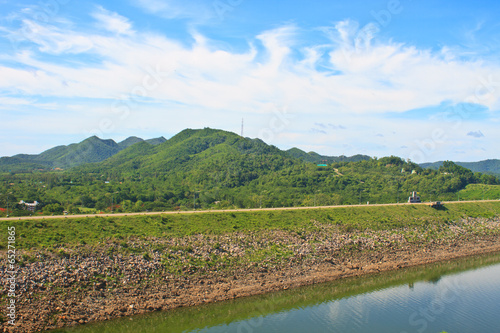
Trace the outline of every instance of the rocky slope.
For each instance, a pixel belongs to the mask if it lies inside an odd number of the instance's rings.
[[[234,233],[222,236],[193,235],[180,238],[149,238],[108,241],[96,247],[84,245],[68,248],[60,248],[43,251],[20,252],[17,259],[16,326],[10,325],[4,315],[1,330],[5,331],[32,332],[137,314],[149,311],[165,310],[257,294],[351,276],[366,274],[475,254],[500,251],[500,219],[478,219],[460,220],[446,228],[432,227],[394,230],[354,232],[318,223],[316,231],[301,233],[277,230],[266,233]],[[2,292],[2,303],[6,302],[7,279],[6,256],[2,255],[0,274],[5,287]]]

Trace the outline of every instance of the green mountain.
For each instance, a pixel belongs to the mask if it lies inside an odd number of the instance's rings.
[[[343,156],[329,156],[321,155],[315,152],[306,152],[300,149],[294,147],[286,151],[287,153],[296,158],[302,159],[304,161],[313,163],[318,164],[326,164],[324,163],[330,164],[336,162],[356,162],[364,160],[370,160],[371,157],[364,155],[360,155],[360,154],[349,157]]]
[[[479,172],[493,175],[500,176],[500,160],[496,159],[491,159],[477,162],[455,162],[455,164],[459,165],[468,169],[474,172]],[[443,165],[443,160],[438,162],[430,163],[426,163],[420,164],[421,167],[426,168],[437,170]]]
[[[144,141],[144,140],[135,136],[132,136],[118,143],[117,145],[120,151],[136,143]]]
[[[111,139],[107,140],[100,139],[95,135],[78,143],[65,146],[58,146],[47,150],[37,155],[30,155],[22,154],[9,157],[4,157],[0,158],[0,172],[14,171],[15,172],[28,172],[39,169],[68,168],[88,163],[93,163],[100,162],[137,143],[145,141],[137,137],[130,137],[118,143]],[[151,145],[158,144],[166,140],[162,137],[161,138],[146,140]]]
[[[60,171],[18,174],[0,174],[0,193],[9,193],[10,203],[38,201],[42,210],[49,214],[67,210],[71,212],[170,210],[179,209],[220,209],[242,207],[308,206],[342,204],[406,202],[411,191],[418,191],[423,200],[456,200],[459,192],[471,184],[487,184],[492,187],[498,186],[500,180],[493,176],[481,175],[448,161],[437,170],[428,169],[394,156],[377,159],[360,156],[361,160],[353,162],[341,161],[322,166],[306,161],[304,155],[315,158],[314,154],[304,153],[297,149],[282,151],[257,139],[244,138],[234,133],[207,128],[198,130],[186,129],[168,140],[158,138],[156,146],[134,137],[124,141],[122,150],[113,140],[103,140],[93,137],[75,146],[57,147],[44,153],[55,159],[66,158],[70,152],[76,152],[79,147],[89,147],[79,153],[86,155],[85,159],[96,161]],[[24,163],[30,159],[30,155],[20,155],[11,158]],[[8,198],[0,194],[0,208]],[[23,214],[22,207],[17,207],[16,214]],[[105,158],[106,154],[112,155],[99,162],[96,157]]]
[[[138,177],[145,178],[159,175],[170,183],[187,184],[200,187],[235,187],[247,185],[250,181],[274,171],[282,169],[293,164],[301,164],[301,162],[275,147],[267,145],[262,140],[244,138],[231,132],[207,128],[200,130],[186,129],[168,140],[156,146],[148,146],[145,142],[133,145],[98,164],[80,166],[74,171],[90,173],[106,173],[110,171],[120,174],[124,177]]]
[[[162,135],[162,137],[156,138],[145,140],[147,143],[154,145],[157,145],[162,143],[168,140],[165,139]]]

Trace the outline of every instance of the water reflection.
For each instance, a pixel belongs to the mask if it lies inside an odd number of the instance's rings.
[[[444,330],[451,332],[476,332],[485,331],[494,332],[499,326],[500,300],[500,255],[479,257],[363,277],[343,280],[260,296],[202,306],[140,316],[57,331],[81,333],[92,332],[197,332],[201,333],[252,332],[266,333],[271,332],[385,332],[440,332]]]

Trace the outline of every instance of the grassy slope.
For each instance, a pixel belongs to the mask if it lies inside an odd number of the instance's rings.
[[[10,221],[0,221],[0,227],[5,230],[12,225],[16,226],[16,240],[17,248],[26,249],[40,249],[61,246],[73,246],[81,244],[96,244],[107,239],[126,239],[132,237],[180,237],[197,234],[221,235],[236,232],[246,232],[275,229],[279,229],[301,233],[315,230],[319,224],[335,224],[347,231],[371,229],[376,230],[388,230],[406,227],[424,227],[428,225],[443,225],[467,217],[483,217],[490,218],[500,215],[500,201],[489,203],[459,203],[447,204],[444,210],[437,210],[424,205],[373,207],[350,207],[330,209],[322,209],[287,211],[229,212],[215,212],[211,213],[122,217],[104,217]],[[6,247],[6,236],[0,242],[2,248]]]
[[[488,200],[493,200],[500,199],[500,185],[495,185],[473,184],[468,184],[465,189],[459,192],[460,199],[465,200],[479,200],[483,199]]]

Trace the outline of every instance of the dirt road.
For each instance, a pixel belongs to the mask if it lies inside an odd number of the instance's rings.
[[[376,204],[348,205],[320,206],[298,207],[286,207],[264,208],[231,209],[223,210],[208,210],[174,211],[150,212],[126,213],[87,214],[69,215],[59,215],[49,216],[45,215],[31,216],[16,217],[0,218],[0,221],[28,220],[43,219],[53,219],[76,218],[101,216],[102,217],[108,217],[112,216],[119,217],[127,216],[148,215],[177,214],[198,214],[209,213],[232,212],[242,212],[265,211],[288,210],[324,209],[328,209],[356,207],[367,207],[390,206],[419,205],[429,205],[429,202],[417,203],[409,204],[411,203],[403,203]],[[442,204],[473,203],[488,202],[499,202],[500,200],[479,200],[475,201],[452,201],[442,202]]]

